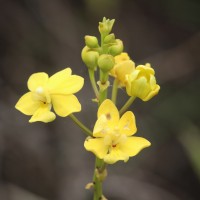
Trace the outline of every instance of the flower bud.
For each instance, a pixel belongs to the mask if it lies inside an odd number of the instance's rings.
[[[85,41],[86,45],[90,48],[95,48],[99,47],[98,43],[98,39],[94,36],[92,36],[86,35],[85,37]]]
[[[126,79],[126,75],[131,74],[135,69],[135,63],[131,60],[130,59],[127,53],[121,53],[121,54],[114,57],[115,61],[115,64],[113,68],[110,72],[110,75],[114,77],[118,80],[119,84],[121,87],[125,87]]]
[[[108,35],[104,38],[104,44],[114,43],[115,41],[115,35],[113,33]]]
[[[115,44],[110,47],[109,48],[109,53],[114,56],[119,55],[123,50],[123,42],[119,39],[117,39],[115,40],[116,44]]]
[[[93,69],[95,70],[97,66],[97,62],[99,57],[99,53],[95,51],[91,51],[87,46],[85,46],[82,51],[81,54],[82,59],[85,64],[88,68]]]
[[[114,57],[116,65],[117,64],[118,64],[124,61],[129,60],[130,60],[130,59],[129,55],[125,52],[122,52],[122,53]]]
[[[113,25],[115,21],[114,19],[111,20],[107,19],[104,17],[102,22],[99,22],[99,27],[98,25],[99,31],[100,33],[105,36],[109,34],[111,32]]]
[[[154,74],[155,74],[154,70],[150,67],[150,64],[145,64],[147,65],[140,65],[136,67],[136,71],[135,69],[134,72],[126,76],[126,81],[127,79],[126,86],[126,90],[129,96],[134,96],[139,98],[144,101],[148,101],[149,100],[159,92],[160,88],[160,87],[157,83],[156,85],[156,80]]]
[[[105,54],[101,54],[103,55],[99,56],[98,63],[99,68],[104,72],[108,72],[109,71],[113,68],[115,63],[114,58],[112,55]]]

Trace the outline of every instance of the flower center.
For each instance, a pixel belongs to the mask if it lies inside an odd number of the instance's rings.
[[[46,104],[46,103],[50,103],[51,101],[50,96],[47,91],[46,91],[44,87],[40,86],[39,87],[38,86],[33,94],[33,99],[37,101],[40,101]]]
[[[104,144],[108,146],[109,146],[109,153],[113,148],[117,148],[119,144],[121,144],[125,142],[126,142],[127,138],[128,137],[124,134],[120,134],[119,131],[119,130],[120,129],[116,128],[110,133],[107,132],[106,136],[104,138]]]
[[[44,91],[43,87],[39,86],[36,90],[36,93],[39,94],[39,95],[44,93]]]

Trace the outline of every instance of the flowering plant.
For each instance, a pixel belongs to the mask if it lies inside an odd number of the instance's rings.
[[[32,116],[28,122],[33,122],[40,121],[45,123],[53,121],[56,117],[55,113],[59,116],[64,117],[68,116],[86,133],[87,137],[84,143],[85,149],[93,153],[96,157],[94,173],[92,182],[86,185],[86,189],[94,188],[94,193],[93,200],[106,199],[102,190],[102,184],[107,175],[106,165],[115,163],[119,161],[127,162],[129,158],[135,156],[143,149],[150,146],[150,142],[145,138],[134,136],[137,130],[135,116],[132,111],[127,111],[129,107],[137,97],[144,101],[148,101],[159,92],[160,87],[156,82],[155,73],[150,64],[140,65],[136,66],[127,53],[123,51],[123,43],[120,39],[116,39],[114,33],[111,33],[115,20],[109,20],[104,17],[102,22],[99,23],[100,41],[94,36],[85,35],[85,46],[81,52],[81,56],[83,61],[87,67],[91,83],[95,96],[94,102],[97,104],[97,120],[92,131],[85,126],[73,113],[81,111],[81,104],[74,94],[82,88],[84,83],[84,79],[77,75],[72,75],[72,70],[69,68],[62,70],[49,77],[46,73],[42,72],[36,73],[30,76],[27,83],[29,91],[19,99],[15,107],[24,114]],[[118,88],[124,89],[130,97],[121,109],[118,110],[117,106]],[[112,87],[111,98],[109,95],[108,88]],[[96,73],[99,72],[99,78],[96,82]],[[113,84],[109,84],[112,77]],[[52,107],[55,112],[52,112]]]

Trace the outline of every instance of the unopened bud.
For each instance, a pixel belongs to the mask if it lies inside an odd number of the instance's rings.
[[[86,66],[91,69],[96,69],[97,65],[97,62],[99,57],[99,53],[95,51],[90,51],[90,49],[86,46],[85,46],[82,51],[81,54],[82,59]]]
[[[116,44],[115,44],[110,47],[109,48],[109,53],[114,56],[119,55],[123,50],[123,42],[119,39],[117,39],[115,40]]]
[[[98,39],[94,36],[92,36],[86,35],[85,37],[85,41],[86,45],[90,48],[95,48],[99,47],[98,43]]]
[[[104,72],[108,72],[114,67],[115,61],[113,56],[111,55],[105,54],[101,54],[103,55],[99,56],[98,63],[99,68]]]
[[[99,32],[103,35],[105,36],[109,34],[111,32],[113,25],[115,21],[114,19],[111,20],[107,19],[104,17],[102,22],[99,22],[99,26],[98,29],[99,27]]]
[[[106,44],[115,42],[115,35],[113,33],[108,35],[104,38],[104,43]]]

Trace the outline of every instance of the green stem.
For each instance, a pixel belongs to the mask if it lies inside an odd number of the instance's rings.
[[[103,194],[102,186],[102,182],[105,177],[102,176],[104,176],[103,174],[106,166],[103,160],[100,159],[96,157],[95,166],[94,174],[93,177],[94,189],[94,193],[93,200],[100,200]]]
[[[100,106],[102,102],[106,99],[107,99],[107,92],[109,84],[108,81],[108,73],[104,73],[101,69],[100,71],[100,83],[99,88],[100,86],[99,97],[99,106]]]
[[[99,107],[103,101],[107,98],[107,90],[105,90],[101,92],[99,96]]]
[[[94,193],[93,200],[101,200],[103,195],[102,183],[105,177],[104,176],[106,166],[103,160],[96,157],[95,166],[94,174],[93,178],[94,186]],[[107,98],[108,82],[108,73],[103,73],[100,69],[100,83],[99,88],[100,86],[99,95],[99,107],[103,101]]]
[[[103,72],[100,68],[100,78],[101,84],[105,84],[107,81],[109,76],[108,72],[104,73],[106,72]]]
[[[87,136],[93,136],[92,131],[90,130],[80,121],[72,114],[69,115],[72,120],[87,134]]]
[[[103,160],[96,157],[94,173],[93,177],[94,189],[94,193],[93,200],[101,200],[103,195],[102,187],[102,183],[105,177],[104,178],[105,169],[106,171],[106,166]],[[108,73],[104,73],[101,69],[100,71],[100,80],[98,84],[99,84],[99,105],[97,106],[100,106],[103,101],[107,98],[107,92],[109,84],[108,80],[109,76]],[[101,42],[102,54],[106,53],[106,49],[104,47],[104,42],[105,35],[101,34]]]
[[[118,90],[118,81],[119,80],[115,79],[113,85],[112,91],[112,95],[111,100],[112,100],[115,105],[116,103],[117,96]]]
[[[132,104],[136,97],[135,96],[131,96],[133,97],[130,97],[123,107],[121,108],[119,112],[120,114],[120,115],[124,113],[130,106]]]
[[[99,93],[96,83],[94,72],[94,70],[90,69],[89,70],[89,76],[92,87],[97,98],[98,98],[99,94]]]

